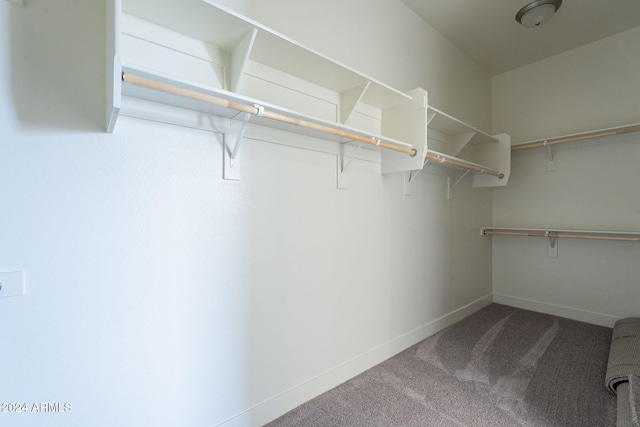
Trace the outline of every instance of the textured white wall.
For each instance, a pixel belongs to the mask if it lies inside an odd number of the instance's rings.
[[[515,142],[640,122],[640,27],[493,78],[494,131],[509,132]],[[493,189],[493,225],[498,226],[639,231],[640,227],[640,173],[636,163],[640,155],[640,132],[556,146],[557,171],[546,171],[546,154],[543,148],[514,152],[512,156],[512,172],[508,187]],[[548,258],[545,239],[493,237],[493,271],[494,289],[499,301],[611,326],[617,317],[638,316],[640,262],[640,246],[635,243],[560,240],[557,258]]]
[[[354,161],[349,170],[349,189],[335,190],[335,156],[276,144],[294,136],[275,132],[264,141],[250,140],[240,152],[244,175],[239,183],[221,180],[221,148],[210,133],[122,117],[113,136],[104,133],[105,12],[103,2],[30,0],[22,7],[1,1],[0,81],[1,223],[0,271],[25,270],[28,292],[20,298],[0,299],[0,336],[4,368],[0,374],[0,402],[70,402],[74,410],[67,414],[0,414],[3,422],[15,426],[204,426],[236,417],[226,425],[259,425],[308,397],[339,382],[440,327],[443,317],[491,293],[490,241],[479,236],[478,229],[491,219],[490,191],[471,189],[468,179],[456,187],[453,200],[446,201],[446,175],[433,172],[419,174],[413,185],[413,197],[403,197],[400,176],[380,176],[378,163]],[[423,73],[434,92],[452,86],[452,77],[463,72],[467,93],[441,93],[438,98],[478,126],[488,121],[490,80],[484,72],[464,70],[469,61],[437,38],[438,49],[430,51],[431,30],[423,28],[425,48],[398,42],[424,24],[409,15],[400,2],[388,1],[349,18],[359,29],[384,20],[394,27],[394,40],[384,31],[363,35],[343,33],[345,43],[355,38],[367,52],[357,61],[363,72],[382,79],[393,74],[395,84],[418,84]],[[308,41],[333,37],[334,28],[317,25],[301,11],[281,17],[309,23]],[[448,57],[440,75],[431,74],[424,59],[415,60],[417,51],[426,58]],[[340,43],[318,43],[332,57],[343,53]],[[322,4],[337,12],[349,7],[338,0]],[[365,59],[380,47],[384,61]]]

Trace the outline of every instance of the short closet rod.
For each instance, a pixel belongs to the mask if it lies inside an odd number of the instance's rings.
[[[572,142],[583,140],[629,133],[636,132],[640,131],[640,127],[634,127],[636,128],[621,129],[585,135],[564,138],[548,141],[539,142],[512,146],[511,150],[514,151],[537,147],[556,144]]]
[[[618,241],[640,242],[640,237],[605,236],[591,235],[584,235],[568,234],[549,232],[550,233],[534,232],[518,232],[496,231],[490,231],[486,230],[482,233],[486,235],[495,235],[518,236],[541,237],[566,238],[583,239]]]
[[[497,177],[501,179],[504,178],[504,174],[498,171],[482,167],[474,164],[468,163],[463,162],[458,159],[454,159],[448,158],[441,154],[440,153],[436,154],[432,152],[427,152],[426,159],[436,162],[480,173],[490,175]]]
[[[367,137],[357,134],[337,129],[270,111],[260,109],[256,107],[228,100],[222,98],[167,84],[126,73],[122,73],[122,78],[124,82],[135,85],[211,104],[241,112],[268,118],[273,120],[306,128],[358,141],[407,154],[413,157],[417,154],[416,148],[408,148],[391,144],[380,140],[374,137]]]

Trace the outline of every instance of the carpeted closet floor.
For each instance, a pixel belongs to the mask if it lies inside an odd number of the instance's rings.
[[[593,427],[616,426],[616,398],[605,388],[605,376],[612,329],[492,303],[483,309],[356,377],[304,404],[272,422],[268,426],[478,426],[524,426]]]

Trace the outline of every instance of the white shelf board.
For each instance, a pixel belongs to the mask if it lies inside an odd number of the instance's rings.
[[[456,118],[433,107],[429,106],[428,109],[430,113],[436,115],[429,121],[429,128],[446,135],[454,136],[467,134],[473,132],[476,134],[469,140],[469,144],[476,144],[498,142],[498,139]]]
[[[218,47],[230,53],[246,35],[251,32],[254,26],[217,8],[213,7],[201,0],[122,0],[122,12],[177,32]]]
[[[364,103],[381,108],[385,108],[411,99],[409,96],[332,60],[319,53],[305,47],[279,34],[262,29],[258,34],[250,58],[255,61],[286,73],[293,74],[302,79],[337,92],[342,93],[364,84],[371,82],[362,99]]]

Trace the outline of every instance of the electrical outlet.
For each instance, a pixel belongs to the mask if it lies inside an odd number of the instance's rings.
[[[24,294],[24,271],[14,271],[12,272],[0,272],[0,298],[16,296],[20,296]]]

